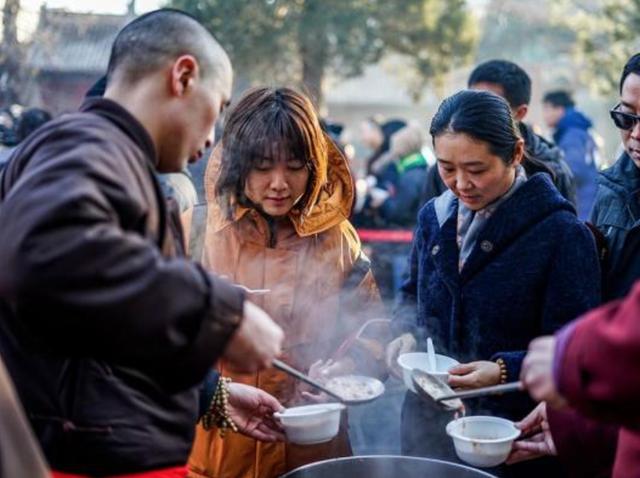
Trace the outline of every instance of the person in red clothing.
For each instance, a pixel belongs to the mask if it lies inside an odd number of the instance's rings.
[[[611,439],[606,440],[604,424],[620,426],[612,477],[617,478],[640,477],[640,334],[638,319],[640,312],[640,284],[637,284],[629,295],[623,300],[610,303],[589,313],[560,330],[555,336],[541,337],[532,342],[523,364],[521,378],[532,397],[556,408],[570,407],[579,413],[567,429],[561,422],[554,425],[554,414],[545,413],[546,408],[540,406],[520,424],[526,433],[536,429],[541,432],[517,444],[511,460],[554,454],[556,446],[560,452],[560,443],[592,437],[591,443],[611,445]],[[585,446],[580,456],[591,458],[595,455],[602,456],[608,452],[600,446]],[[595,419],[601,424],[594,424],[590,430],[581,425],[587,424],[585,416]],[[566,435],[572,426],[577,433]],[[581,466],[580,460],[575,460],[575,466]]]
[[[511,464],[548,455],[556,455],[569,478],[606,478],[611,476],[617,446],[619,427],[588,418],[573,409],[557,410],[547,406],[546,402],[542,402],[524,419],[516,425],[520,428],[525,438],[515,442],[513,451],[507,463]]]

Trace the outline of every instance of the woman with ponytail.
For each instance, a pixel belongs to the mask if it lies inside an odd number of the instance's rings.
[[[574,207],[560,195],[547,174],[527,175],[522,164],[527,161],[524,145],[506,101],[491,92],[464,90],[444,100],[432,121],[430,130],[441,176],[448,189],[444,194],[432,200],[420,210],[410,263],[410,275],[401,290],[402,298],[395,312],[394,326],[396,337],[387,348],[387,364],[393,368],[398,354],[425,347],[425,338],[432,336],[437,352],[453,357],[462,363],[449,371],[449,385],[457,389],[470,389],[518,380],[522,361],[529,342],[539,335],[549,334],[598,304],[600,295],[599,266],[595,243],[590,232],[577,218]],[[404,402],[402,447],[405,454],[455,459],[451,442],[445,435],[444,428],[451,415],[426,405],[410,392]],[[467,400],[467,412],[519,419],[535,406],[524,394],[508,394],[494,398]],[[529,464],[496,473],[512,473],[520,477],[527,476]]]

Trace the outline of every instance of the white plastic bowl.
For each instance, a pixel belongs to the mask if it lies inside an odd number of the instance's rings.
[[[337,435],[339,428],[341,413],[345,408],[345,405],[338,403],[327,403],[289,408],[282,412],[275,412],[273,416],[280,420],[284,428],[288,441],[296,444],[307,445],[322,443],[329,441]]]
[[[446,427],[447,434],[452,437],[457,455],[461,460],[471,465],[479,467],[491,467],[496,466],[504,462],[510,454],[514,440],[520,436],[521,431],[510,421],[502,418],[487,416],[472,416],[460,418],[449,423]]]
[[[436,370],[434,371],[429,369],[428,361],[428,353],[414,352],[400,355],[397,361],[403,372],[403,380],[407,388],[417,394],[412,381],[412,370],[416,369],[433,374],[446,382],[448,378],[448,370],[460,363],[457,360],[440,354],[435,354],[436,362]]]

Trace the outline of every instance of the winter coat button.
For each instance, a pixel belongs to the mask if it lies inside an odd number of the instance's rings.
[[[486,240],[485,240],[480,243],[481,250],[487,253],[491,252],[493,250],[494,246],[490,241]]]
[[[440,246],[439,245],[434,245],[431,251],[431,254],[434,256],[438,254],[440,250]]]

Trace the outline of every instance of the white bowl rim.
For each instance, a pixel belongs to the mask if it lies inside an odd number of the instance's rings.
[[[412,370],[416,367],[410,367],[404,364],[402,360],[403,357],[411,355],[427,355],[427,352],[410,352],[399,355],[397,359],[397,363],[404,369]],[[436,353],[436,357],[441,357],[450,360],[456,364],[460,364],[460,362],[453,358],[445,355]],[[447,372],[434,372],[437,373],[449,373]]]
[[[286,418],[290,419],[311,417],[330,412],[345,410],[346,406],[344,404],[335,402],[327,402],[329,403],[311,404],[287,408],[281,412],[276,412],[272,415],[277,418]],[[305,413],[295,414],[290,415],[286,412],[306,408],[312,409]]]
[[[487,416],[471,416],[467,417],[462,417],[448,423],[446,427],[446,433],[453,438],[468,442],[473,442],[485,444],[493,444],[502,443],[515,440],[521,435],[521,430],[516,427],[513,421],[499,417]],[[461,435],[457,433],[453,430],[454,426],[459,422],[464,420],[474,422],[496,422],[511,426],[513,429],[513,433],[505,437],[493,439],[473,438]]]

